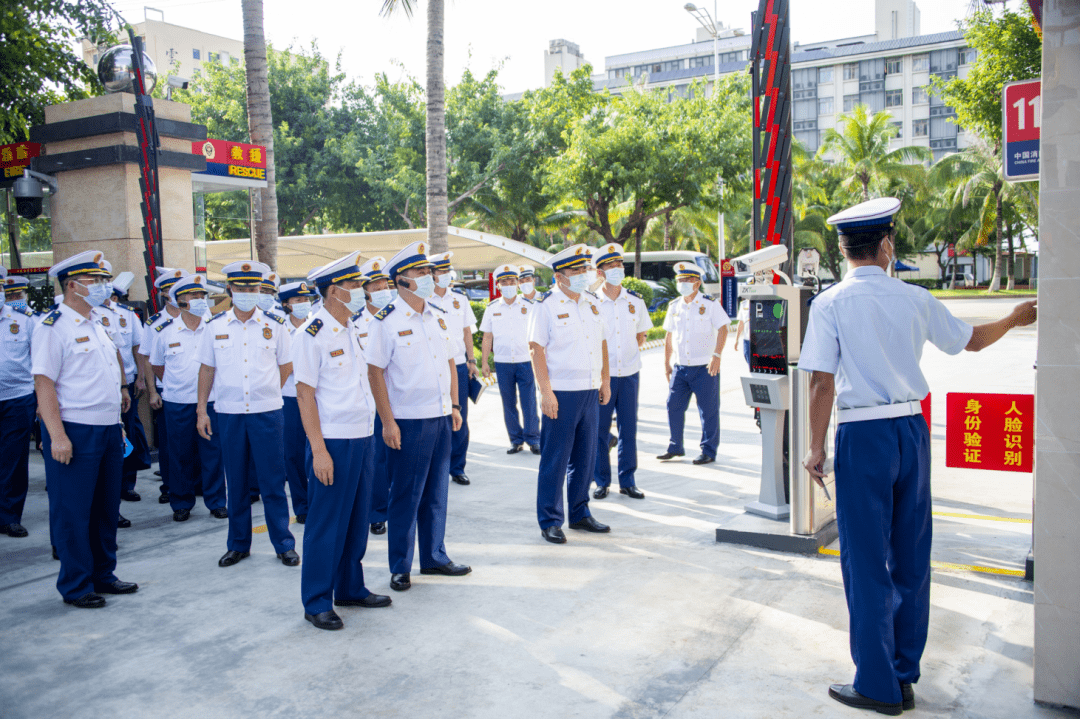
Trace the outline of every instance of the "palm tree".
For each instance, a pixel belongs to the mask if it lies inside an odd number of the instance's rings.
[[[278,230],[278,208],[276,192],[276,180],[273,127],[268,76],[263,5],[262,0],[241,0],[243,17],[247,107],[250,140],[254,144],[266,146],[266,173],[267,187],[257,190],[262,211],[256,214],[252,230],[258,260],[276,269]]]
[[[842,126],[840,130],[831,127],[825,131],[819,157],[833,151],[838,156],[839,164],[850,174],[843,187],[853,195],[860,195],[863,201],[871,199],[871,189],[878,193],[894,179],[908,179],[915,180],[920,168],[908,163],[930,161],[933,154],[926,148],[908,145],[889,151],[889,142],[896,134],[891,113],[884,110],[871,115],[868,105],[858,104],[850,114],[841,117]]]
[[[431,253],[446,252],[448,245],[447,236],[448,214],[444,66],[444,0],[428,0],[427,17],[426,100],[426,180],[428,239]],[[400,8],[411,18],[415,0],[383,0],[381,13],[387,17]]]

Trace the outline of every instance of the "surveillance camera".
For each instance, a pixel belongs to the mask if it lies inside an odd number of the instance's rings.
[[[56,180],[49,176],[29,170],[24,170],[23,176],[15,180],[13,187],[16,203],[16,211],[19,216],[28,219],[35,219],[41,215],[43,208],[44,189],[47,184],[54,193],[57,189]]]
[[[169,86],[178,89],[188,89],[190,80],[189,79],[173,75],[170,75],[167,81]]]
[[[784,245],[772,245],[733,259],[736,266],[744,271],[756,274],[780,267],[788,259],[788,248]]]

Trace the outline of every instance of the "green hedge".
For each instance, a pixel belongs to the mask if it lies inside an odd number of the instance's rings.
[[[621,284],[623,287],[640,295],[644,301],[647,307],[652,304],[653,298],[653,291],[651,287],[643,281],[633,277],[625,277]]]
[[[660,339],[665,339],[667,332],[661,327],[653,327],[647,331],[646,336],[646,341],[650,341]]]
[[[940,289],[942,280],[932,279],[919,279],[908,279],[903,281],[908,283],[924,287],[928,289]]]
[[[661,327],[666,317],[667,308],[664,308],[651,313],[650,312],[650,317],[652,321],[653,327]]]

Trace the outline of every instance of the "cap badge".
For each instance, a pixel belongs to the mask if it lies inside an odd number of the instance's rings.
[[[250,271],[251,267],[251,265],[246,263],[241,266],[241,271]]]
[[[93,263],[98,263],[102,261],[103,257],[102,253],[96,253],[93,258]]]
[[[300,291],[306,291],[307,287],[305,282],[301,282],[299,288]]]
[[[581,256],[584,252],[584,248],[579,246],[575,252],[575,255]]]
[[[372,264],[372,269],[376,271],[380,270],[380,265],[377,261]]]
[[[179,278],[183,277],[183,271],[178,269],[174,273],[174,277]]]
[[[420,243],[417,247],[417,250],[419,254],[424,254],[425,250],[424,244]]]

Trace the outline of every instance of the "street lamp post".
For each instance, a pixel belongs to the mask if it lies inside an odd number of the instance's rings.
[[[687,3],[683,8],[688,12],[711,34],[713,39],[713,73],[714,77],[713,90],[714,95],[718,90],[719,84],[719,33],[717,4],[718,0],[714,0],[714,10],[711,16],[706,9],[697,7],[694,3]],[[724,214],[718,210],[717,226],[718,238],[718,260],[724,259],[726,255],[726,246]],[[723,180],[718,172],[717,177],[718,201],[722,202]]]

